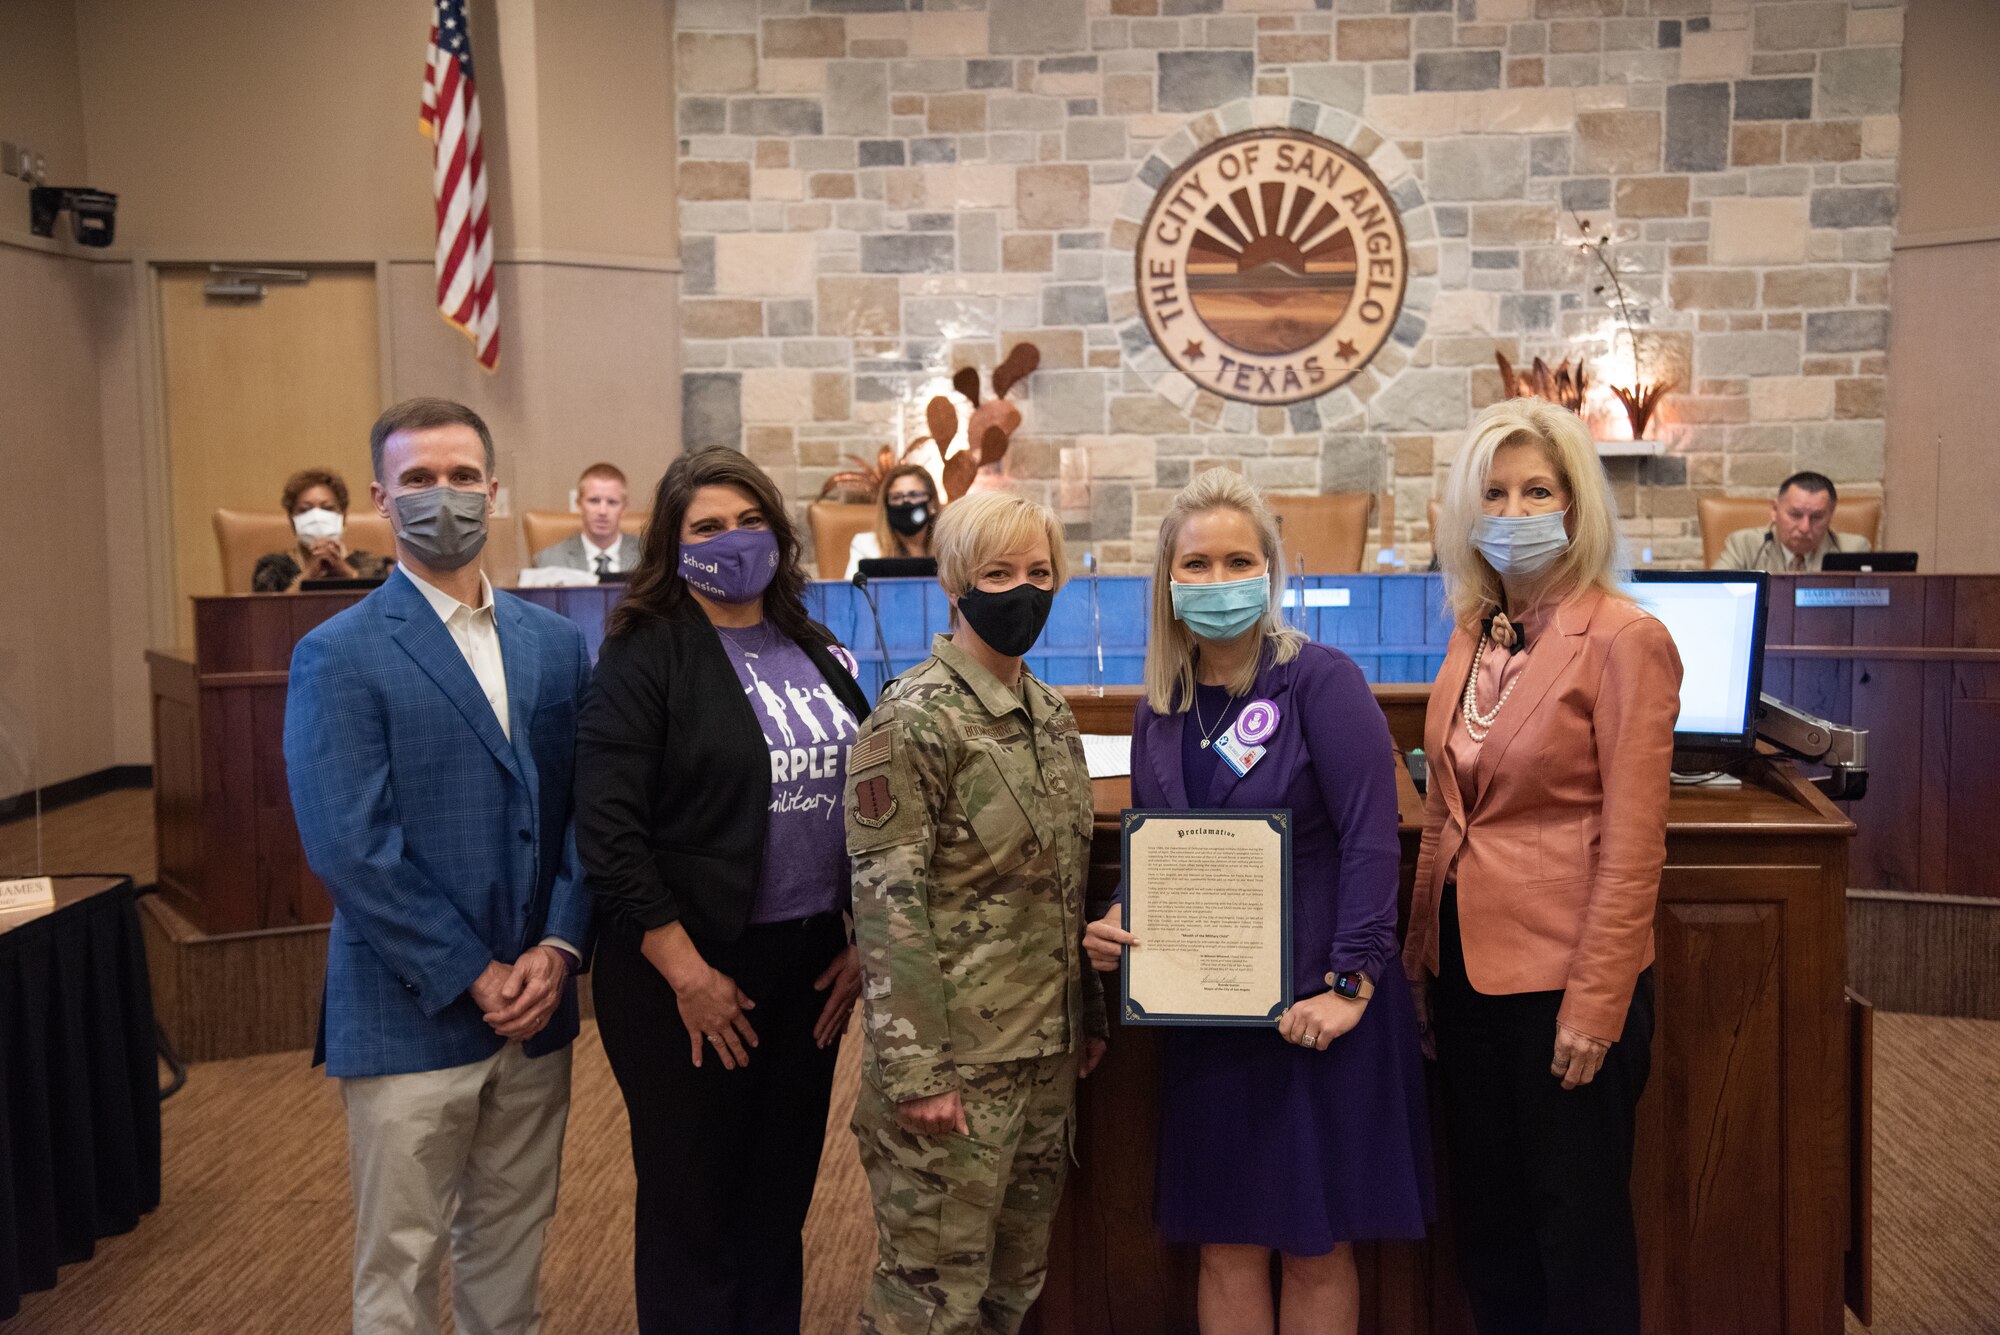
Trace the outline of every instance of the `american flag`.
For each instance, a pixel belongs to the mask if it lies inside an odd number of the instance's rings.
[[[464,0],[436,0],[421,99],[420,127],[433,142],[433,190],[437,214],[436,262],[438,305],[443,318],[473,339],[477,362],[491,372],[497,365],[499,350],[498,306],[493,267],[493,239],[488,210],[488,191]]]

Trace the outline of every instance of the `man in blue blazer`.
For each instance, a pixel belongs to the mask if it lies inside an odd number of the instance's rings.
[[[577,1015],[573,977],[589,946],[589,899],[576,860],[570,817],[575,716],[591,670],[580,631],[557,615],[490,588],[479,559],[497,492],[491,434],[475,412],[442,399],[413,399],[387,410],[372,429],[373,499],[395,529],[398,568],[379,589],[303,637],[292,658],[284,744],[293,807],[307,859],[335,901],[317,1057],[342,1084],[357,1218],[353,1294],[355,1332],[436,1332],[439,1263],[450,1238],[455,1326],[461,1331],[533,1333],[540,1323],[537,1290],[543,1242],[555,1205]]]

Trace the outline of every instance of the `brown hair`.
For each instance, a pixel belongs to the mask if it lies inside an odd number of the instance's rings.
[[[758,506],[777,542],[779,561],[775,575],[764,595],[764,615],[781,633],[796,641],[822,642],[825,637],[809,618],[804,603],[806,578],[800,565],[800,545],[795,527],[775,483],[760,467],[732,448],[716,446],[681,455],[667,469],[655,491],[652,510],[643,534],[640,561],[628,580],[624,598],[612,613],[607,632],[614,637],[634,630],[650,617],[670,617],[696,605],[679,569],[680,529],[697,490],[710,486],[726,486],[745,494]]]
[[[889,526],[887,515],[888,495],[895,482],[903,477],[910,476],[921,478],[930,497],[930,513],[923,531],[928,536],[933,535],[940,508],[940,499],[935,481],[923,465],[906,463],[893,468],[884,476],[879,491],[872,530],[877,540],[879,556],[887,558],[902,555],[904,538]]]
[[[628,488],[627,478],[624,473],[616,466],[607,462],[599,462],[588,467],[579,475],[578,488],[591,479],[599,479],[615,482],[622,488]]]
[[[432,397],[419,397],[402,401],[383,412],[372,426],[370,437],[372,471],[377,481],[384,482],[383,465],[385,444],[389,437],[399,432],[420,430],[451,425],[471,426],[483,444],[487,479],[489,483],[497,473],[495,449],[489,428],[480,416],[467,406],[450,400]]]
[[[339,510],[344,516],[348,510],[350,499],[348,488],[340,476],[328,470],[315,468],[300,470],[286,480],[282,495],[282,508],[287,516],[293,515],[300,498],[305,492],[321,485],[332,491]]]

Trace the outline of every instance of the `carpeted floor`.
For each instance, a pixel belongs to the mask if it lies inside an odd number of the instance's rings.
[[[0,1325],[3,1335],[247,1335],[344,1330],[352,1222],[341,1111],[333,1084],[309,1068],[302,1052],[195,1066],[185,1089],[165,1106],[164,1204],[132,1234],[104,1241],[92,1261],[66,1269],[57,1290],[28,1296],[18,1317]],[[1882,1014],[1876,1018],[1875,1137],[1875,1335],[2000,1335],[2000,1022]],[[605,1335],[633,1329],[630,1267],[631,1183],[626,1115],[591,1026],[578,1046],[560,1206],[547,1257],[544,1289],[550,1335]],[[845,1122],[856,1084],[856,1044],[845,1046],[807,1238],[806,1330],[816,1335],[851,1331],[874,1248],[866,1188]],[[151,794],[117,792],[53,814],[47,832],[49,865],[86,865],[152,879]],[[0,824],[0,868],[29,871],[34,854],[30,830]]]
[[[66,1270],[56,1291],[29,1296],[5,1335],[181,1335],[185,1332],[319,1332],[343,1328],[351,1226],[341,1113],[331,1082],[308,1069],[304,1054],[292,1053],[195,1066],[185,1090],[165,1106],[165,1204],[133,1234],[105,1241],[93,1261]],[[2000,1328],[2000,1022],[1885,1015],[1878,1019],[1876,1137],[1876,1335],[1994,1335]],[[633,1327],[629,1256],[631,1188],[625,1113],[591,1027],[578,1048],[561,1202],[546,1263],[545,1290],[550,1335],[622,1332]],[[873,1247],[866,1189],[844,1121],[855,1085],[855,1045],[845,1048],[807,1240],[806,1331],[824,1335],[852,1330]]]

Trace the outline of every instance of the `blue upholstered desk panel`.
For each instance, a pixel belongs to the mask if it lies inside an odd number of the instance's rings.
[[[1286,615],[1313,639],[1340,647],[1353,657],[1371,682],[1430,682],[1441,668],[1450,629],[1443,612],[1441,579],[1433,574],[1306,576],[1304,607],[1288,606]],[[1040,678],[1055,685],[1136,684],[1141,680],[1151,604],[1149,576],[1100,576],[1073,579],[1058,595],[1048,626],[1028,664]],[[861,666],[861,685],[872,697],[885,678],[927,657],[932,636],[948,629],[949,606],[939,585],[928,579],[873,580],[889,667],[886,675],[866,597],[848,583],[818,582],[808,586],[808,609],[853,651]],[[1101,628],[1102,673],[1100,678],[1093,629],[1092,592],[1096,595],[1095,623]],[[1288,584],[1288,602],[1297,603],[1297,579]]]

